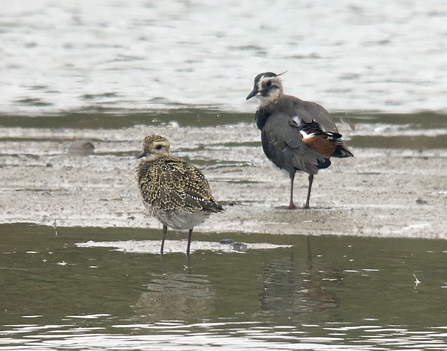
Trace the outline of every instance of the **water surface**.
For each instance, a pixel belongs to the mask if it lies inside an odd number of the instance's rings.
[[[389,350],[422,349],[441,350],[447,347],[447,315],[446,306],[447,280],[445,273],[447,246],[445,241],[417,239],[393,239],[325,236],[285,236],[230,234],[194,234],[193,245],[203,242],[217,242],[227,237],[247,243],[269,243],[288,247],[266,250],[249,250],[245,253],[199,250],[191,254],[191,268],[185,267],[186,256],[179,253],[166,254],[162,262],[158,254],[116,251],[112,248],[88,248],[75,245],[87,242],[135,240],[135,243],[150,240],[159,245],[161,233],[157,230],[131,229],[59,228],[56,234],[53,228],[23,224],[1,225],[2,245],[0,256],[1,284],[1,311],[0,350],[32,350],[84,349],[109,350],[127,349],[152,350],[161,348],[183,350],[204,350],[212,346],[244,350],[255,349],[289,350],[318,349]],[[415,285],[413,273],[421,283]]]
[[[23,0],[3,6],[0,21],[1,113],[38,114],[77,110],[91,107],[145,110],[190,106],[245,112],[254,110],[255,102],[246,102],[245,98],[251,90],[253,77],[260,72],[271,71],[278,73],[288,70],[284,78],[285,91],[307,100],[317,101],[331,111],[351,111],[355,110],[391,112],[446,111],[447,69],[445,58],[447,51],[447,4],[440,0],[419,2],[379,0],[372,3],[344,0],[329,3],[323,0],[309,2],[283,1],[277,3],[263,0],[256,3],[228,0],[210,3],[206,1],[115,1],[99,0],[94,3],[84,0],[56,2],[41,0]]]

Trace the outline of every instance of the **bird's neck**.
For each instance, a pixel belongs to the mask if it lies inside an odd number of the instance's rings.
[[[256,124],[259,130],[262,130],[267,120],[270,116],[272,114],[272,110],[270,105],[266,105],[268,106],[260,107],[259,107],[255,114],[255,118]]]
[[[255,118],[257,126],[261,130],[264,126],[267,120],[274,110],[276,110],[279,104],[283,99],[284,95],[281,89],[277,89],[270,92],[268,96],[257,95],[256,97],[258,98],[259,104],[258,110],[256,111]]]
[[[271,95],[268,100],[266,99],[262,99],[258,97],[259,101],[259,106],[257,112],[256,110],[255,118],[257,126],[261,131],[267,120],[274,111],[278,109],[278,106],[281,99],[284,95],[280,92],[280,94],[276,95],[274,99],[273,99]]]

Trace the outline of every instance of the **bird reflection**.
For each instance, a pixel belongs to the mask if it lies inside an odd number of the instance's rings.
[[[186,272],[184,273],[168,273],[157,275],[147,287],[148,291],[143,293],[133,307],[138,319],[144,322],[156,322],[166,320],[193,320],[210,318],[213,314],[215,306],[215,293],[208,279],[204,276]]]
[[[192,267],[191,264],[191,259],[190,254],[187,254],[186,256],[186,260],[184,266],[185,271],[191,272]],[[165,270],[164,255],[160,255],[160,259],[161,267],[162,272],[166,271]]]
[[[325,289],[329,281],[341,281],[341,277],[335,272],[317,269],[314,265],[311,247],[311,239],[308,235],[306,239],[307,251],[307,256],[306,260],[295,258],[292,249],[290,256],[280,260],[266,263],[263,273],[263,286],[260,295],[260,313],[266,317],[270,316],[277,321],[285,317],[289,322],[291,317],[302,314],[307,314],[337,308],[340,303],[334,293]],[[292,237],[291,240],[297,240]]]

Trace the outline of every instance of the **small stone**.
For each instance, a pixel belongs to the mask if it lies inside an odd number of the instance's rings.
[[[71,143],[68,148],[68,154],[75,155],[89,155],[94,153],[94,149],[95,149],[94,145],[89,141],[83,140],[79,140]]]

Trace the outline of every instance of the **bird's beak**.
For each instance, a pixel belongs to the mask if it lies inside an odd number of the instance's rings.
[[[253,97],[257,95],[258,93],[259,92],[257,88],[255,87],[252,91],[246,98],[246,100],[248,100]]]
[[[143,158],[143,157],[147,156],[147,153],[143,151],[142,153],[137,156],[137,159]]]

